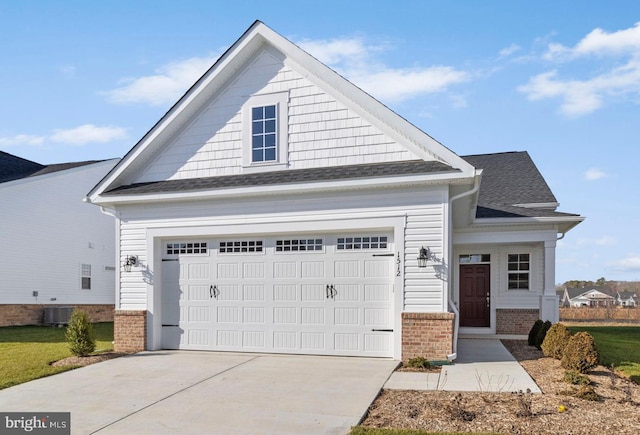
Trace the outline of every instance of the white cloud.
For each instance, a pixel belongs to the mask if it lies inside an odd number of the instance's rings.
[[[153,75],[136,78],[122,80],[122,85],[112,90],[103,93],[110,102],[118,104],[145,103],[154,106],[160,106],[174,103],[179,98],[199,79],[213,63],[216,57],[210,56],[205,57],[193,57],[185,60],[173,62],[158,68]]]
[[[23,134],[19,134],[14,136],[8,137],[0,137],[0,146],[7,147],[24,145],[29,146],[39,146],[44,144],[46,138],[44,136],[40,136]]]
[[[620,272],[640,272],[640,255],[632,255],[628,257],[609,264],[617,271]]]
[[[50,142],[78,146],[85,145],[91,143],[105,143],[120,139],[126,138],[126,129],[120,127],[110,126],[96,126],[92,124],[85,124],[74,128],[66,129],[54,129],[50,134],[41,136],[24,134],[20,134],[10,137],[0,137],[0,146],[8,147],[15,146],[43,146]]]
[[[499,58],[504,58],[509,56],[521,50],[520,46],[516,44],[511,44],[511,45],[500,50],[499,54]]]
[[[577,117],[591,113],[601,108],[605,103],[620,100],[630,100],[636,103],[640,102],[640,22],[633,27],[610,33],[598,28],[589,33],[572,48],[556,43],[549,44],[543,59],[568,62],[581,58],[592,62],[586,66],[582,65],[575,72],[566,74],[586,74],[591,76],[586,78],[562,78],[557,69],[532,76],[527,83],[517,89],[533,101],[553,98],[560,99],[560,112],[566,116]],[[603,62],[605,56],[613,59],[611,63]]]
[[[597,168],[592,168],[588,170],[587,170],[584,175],[585,179],[591,181],[598,180],[607,177],[607,174],[601,170]]]
[[[122,139],[126,137],[126,130],[120,127],[108,126],[101,127],[89,123],[70,129],[55,129],[49,137],[50,142],[63,143],[71,145],[84,145],[88,143],[103,143],[110,142],[114,140]]]
[[[405,100],[421,95],[446,91],[450,86],[470,80],[471,75],[464,71],[458,70],[450,66],[437,66],[402,68],[393,68],[382,63],[377,60],[377,54],[389,48],[384,45],[368,45],[360,38],[345,38],[328,40],[304,40],[298,44],[312,55],[333,68],[356,85],[377,98],[385,101],[394,102]]]

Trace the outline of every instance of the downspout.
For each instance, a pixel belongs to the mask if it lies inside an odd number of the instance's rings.
[[[448,303],[454,314],[454,322],[453,347],[453,353],[447,356],[448,361],[454,361],[457,357],[457,345],[459,325],[459,311],[454,302],[452,296],[451,280],[452,272],[450,268],[449,273],[449,280]],[[480,176],[482,171],[477,169],[474,178],[474,185],[472,189],[461,193],[449,199],[449,206],[450,214],[452,215],[452,206],[454,201],[474,194],[480,189]],[[449,241],[449,252],[453,255],[453,233]]]

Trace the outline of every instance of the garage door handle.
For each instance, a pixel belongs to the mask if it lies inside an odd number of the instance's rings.
[[[375,332],[393,332],[393,329],[373,329],[370,331]]]
[[[329,299],[327,298],[331,297],[331,287],[330,285],[326,285],[326,298]]]
[[[335,295],[337,294],[337,290],[335,289],[333,285],[327,285],[326,288],[326,298],[330,298],[335,299]]]
[[[210,298],[216,298],[219,296],[220,292],[217,287],[218,286],[211,285],[209,290],[210,292]]]

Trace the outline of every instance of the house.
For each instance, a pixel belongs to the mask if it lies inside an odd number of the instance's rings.
[[[615,304],[620,306],[627,307],[636,307],[638,299],[636,293],[632,292],[617,292],[615,299]]]
[[[45,308],[80,306],[88,311],[93,321],[113,320],[116,260],[115,249],[115,230],[113,218],[102,213],[98,207],[82,202],[87,191],[114,167],[116,160],[79,162],[49,165],[43,165],[0,151],[0,269],[0,326],[5,326],[42,323]]]
[[[569,304],[566,306],[577,307],[601,307],[614,305],[616,298],[608,294],[606,288],[601,286],[590,286],[592,287],[570,288],[566,288],[564,294],[563,301]]]
[[[536,319],[559,319],[554,280],[556,239],[584,220],[579,215],[557,212],[557,201],[526,152],[506,153],[460,157],[264,24],[257,20],[88,194],[88,201],[110,211],[116,217],[120,259],[115,314],[115,345],[117,350],[185,349],[409,358],[420,355],[432,359],[454,359],[458,334],[526,334]]]

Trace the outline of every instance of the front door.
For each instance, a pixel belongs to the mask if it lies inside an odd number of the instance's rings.
[[[490,327],[490,264],[476,264],[474,265],[460,265],[460,326],[467,327]]]

